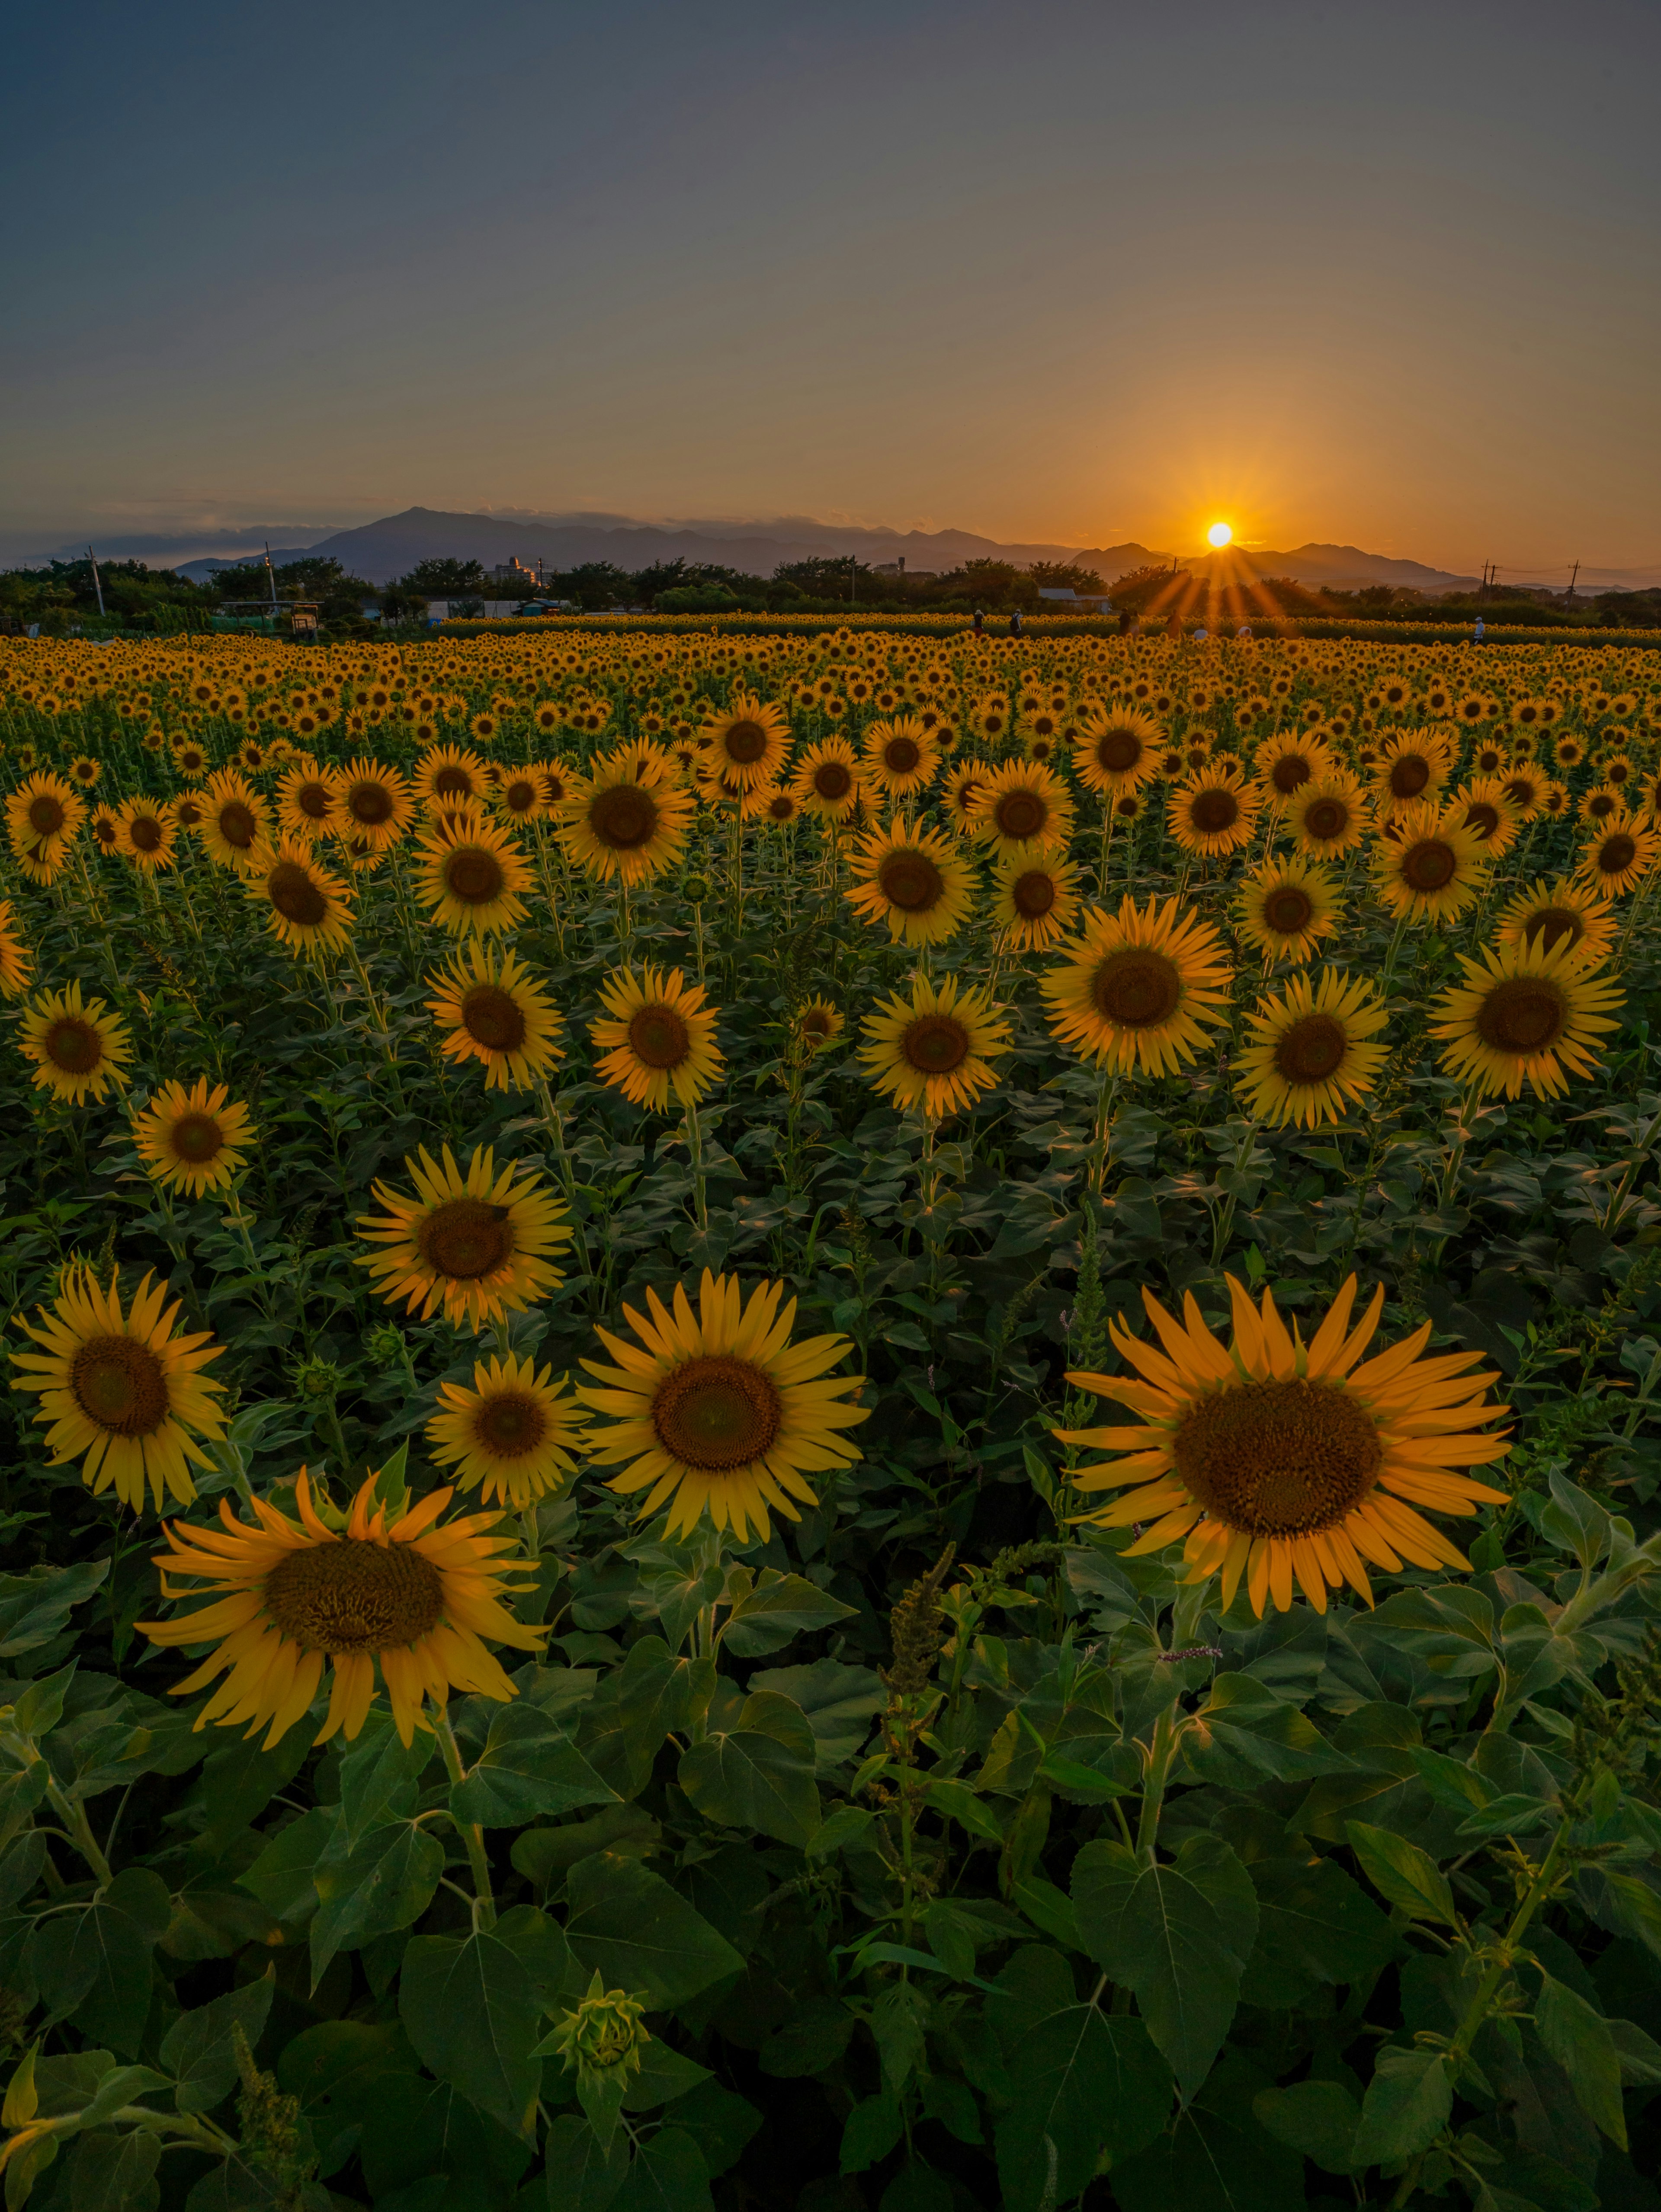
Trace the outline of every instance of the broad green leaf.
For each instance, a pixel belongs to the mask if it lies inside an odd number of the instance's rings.
[[[1661,2045],[1645,2031],[1629,2020],[1615,2018],[1605,2021],[1620,2063],[1623,2086],[1648,2087],[1661,2087]]]
[[[602,1851],[579,1860],[568,1874],[566,1936],[573,1954],[586,1970],[600,1972],[605,1986],[642,1993],[651,2009],[670,2008],[684,2002],[715,1981],[742,1970],[742,1957],[669,1884],[636,1862]]]
[[[1535,1832],[1543,1826],[1555,1825],[1561,1816],[1556,1806],[1519,1793],[1508,1793],[1494,1798],[1462,1822],[1457,1832],[1463,1837],[1521,1836]]]
[[[11,1659],[46,1644],[64,1627],[74,1606],[85,1602],[102,1586],[112,1565],[108,1558],[79,1562],[66,1567],[37,1566],[20,1576],[0,1576],[0,1660]]]
[[[340,1800],[341,1835],[350,1850],[372,1829],[409,1820],[417,1808],[419,1778],[435,1754],[431,1737],[417,1730],[409,1748],[402,1744],[388,1711],[376,1708],[358,1740],[342,1759],[340,1768]]]
[[[336,1953],[411,1925],[430,1904],[445,1865],[444,1846],[435,1835],[405,1820],[372,1830],[350,1850],[337,1832],[315,1865],[313,1881],[319,1903],[310,1925],[312,1986],[314,1990]]]
[[[1225,2057],[1196,2100],[1179,2113],[1172,2129],[1112,2170],[1113,2197],[1121,2212],[1293,2212],[1304,2202],[1301,2157],[1264,2130],[1253,2110],[1253,2098],[1263,2081],[1261,2075],[1232,2056]]]
[[[608,2212],[629,2171],[629,2138],[619,2130],[603,2147],[585,2118],[565,2113],[551,2121],[545,2143],[547,2195],[551,2212]]]
[[[1253,2100],[1256,2117],[1269,2133],[1310,2159],[1329,2174],[1348,2174],[1361,2108],[1339,2082],[1310,2080],[1286,2087],[1261,2090]]]
[[[241,1887],[250,1891],[280,1921],[300,1922],[315,1911],[319,1898],[313,1879],[319,1860],[337,1830],[335,1809],[319,1808],[305,1814],[273,1835],[254,1861],[239,1877]]]
[[[958,1822],[973,1836],[1001,1846],[1004,1841],[1003,1832],[993,1810],[981,1800],[969,1784],[952,1779],[930,1780],[925,1784],[926,1799],[930,1809]]]
[[[305,1761],[310,1748],[307,1730],[297,1726],[289,1730],[271,1751],[265,1751],[259,1731],[251,1738],[237,1738],[210,1752],[191,1797],[205,1813],[204,1840],[209,1850],[222,1850],[231,1838],[254,1820],[277,1792],[284,1790]]]
[[[1584,1997],[1541,1969],[1542,1989],[1535,2009],[1535,2027],[1548,2051],[1567,2075],[1579,2106],[1605,2136],[1624,2151],[1628,2143],[1621,2094],[1621,2065],[1609,2023]]]
[[[43,1800],[52,1777],[44,1758],[24,1768],[0,1777],[0,1849],[3,1849],[23,1830]]]
[[[1432,2051],[1387,2045],[1378,2051],[1374,2075],[1367,2087],[1352,2153],[1356,2170],[1410,2158],[1430,2145],[1450,2120],[1453,2093],[1444,2057]]]
[[[1249,1869],[1261,1908],[1257,1940],[1248,1966],[1247,1986],[1254,2002],[1268,2006],[1299,2004],[1316,1984],[1362,1983],[1378,1972],[1400,1951],[1400,1940],[1386,1917],[1341,1867],[1329,1859],[1272,1858],[1254,1862]]]
[[[145,2130],[100,2130],[84,2132],[75,2144],[69,2170],[70,2199],[73,2212],[154,2212],[160,2201],[160,2185],[155,2178],[161,2151],[161,2139]]]
[[[1013,1901],[1037,1928],[1068,1950],[1082,1950],[1074,1905],[1067,1893],[1043,1878],[1036,1875],[1014,1882],[1012,1893]]]
[[[636,1788],[643,1786],[664,1740],[670,1733],[684,1734],[707,1709],[715,1680],[714,1662],[708,1658],[692,1660],[674,1656],[662,1638],[646,1636],[631,1646],[618,1682],[618,1711]]]
[[[65,1698],[76,1673],[76,1662],[72,1662],[52,1674],[33,1680],[16,1694],[12,1712],[12,1725],[20,1735],[39,1740],[56,1726],[62,1717]]]
[[[748,1829],[801,1849],[810,1842],[823,1817],[814,1777],[816,1759],[813,1735],[800,1709],[785,1698],[764,1691],[746,1697],[732,1733],[714,1730],[683,1754],[678,1767],[678,1782],[695,1807],[708,1818],[724,1826]]]
[[[648,2112],[684,2097],[701,2084],[713,2080],[712,2071],[682,2054],[660,2038],[654,2038],[641,2052],[641,2065],[624,2082],[622,2100],[624,2111]]]
[[[728,2170],[764,2123],[764,2114],[746,2100],[711,2079],[678,2100],[672,2118],[674,2126],[692,2136],[698,2145],[711,2179]]]
[[[52,2021],[70,2017],[81,2033],[125,2054],[137,2051],[151,1999],[151,1950],[167,1928],[173,1906],[165,1884],[149,1869],[131,1868],[117,1875],[94,1900],[40,1921],[27,1944],[24,1956]]]
[[[1355,1762],[1329,1742],[1294,1706],[1275,1697],[1263,1684],[1245,1674],[1224,1674],[1214,1679],[1208,1701],[1182,1731],[1182,1763],[1196,1779],[1245,1791],[1256,1789],[1264,1781],[1303,1780],[1354,1770]]]
[[[809,1664],[754,1672],[748,1677],[751,1692],[772,1692],[789,1698],[804,1711],[812,1729],[819,1766],[824,1767],[855,1759],[869,1736],[873,1716],[885,1702],[886,1692],[874,1670],[824,1658]]]
[[[414,1936],[405,1950],[399,1981],[399,2016],[419,2056],[435,2075],[508,2127],[522,2130],[538,2091],[541,2069],[530,2056],[536,2038],[539,2009],[529,1974],[512,1946],[492,1931],[478,1930],[466,1936]]]
[[[724,1648],[734,1656],[752,1657],[778,1650],[800,1634],[811,1632],[852,1615],[856,1609],[836,1599],[806,1577],[764,1568],[753,1588],[739,1598],[720,1635]]]
[[[844,1850],[858,1847],[866,1841],[876,1815],[862,1808],[844,1804],[836,1807],[815,1832],[806,1849],[810,1857],[829,1856]]]
[[[251,1942],[276,1946],[283,1942],[282,1925],[264,1905],[242,1889],[192,1887],[176,1896],[170,1923],[158,1947],[168,1957],[186,1963],[231,1956]]]
[[[1170,2063],[1186,2099],[1196,2092],[1220,2048],[1238,2001],[1242,1973],[1256,1938],[1259,1913],[1252,1883],[1229,1844],[1213,1834],[1188,1838],[1173,1863],[1148,1863],[1121,1844],[1098,1841],[1085,1845],[1075,1859],[1071,1886],[1084,1946],[1112,1979],[1133,1990],[1154,2042]]]
[[[519,1826],[539,1815],[560,1815],[585,1806],[617,1801],[617,1795],[592,1768],[568,1733],[535,1705],[520,1701],[500,1709],[492,1718],[486,1746],[465,1780],[451,1790],[451,1805],[459,1820],[484,1826]]]
[[[687,2132],[673,2125],[663,2128],[638,2146],[627,2178],[613,2203],[613,2212],[711,2212],[708,2171],[697,2140]]]
[[[802,2078],[823,2074],[846,2050],[858,2018],[839,1998],[817,1996],[799,2002],[775,2033],[761,2046],[757,2061],[763,2073],[779,2078]]]
[[[853,2106],[844,2124],[840,2152],[840,2172],[845,2176],[863,2172],[888,2155],[900,2140],[904,2118],[898,2101],[885,2093],[865,2099]]]
[[[580,1859],[606,1850],[621,1857],[648,1858],[656,1851],[661,1840],[661,1825],[641,1808],[630,1802],[609,1806],[587,1820],[526,1830],[514,1838],[510,1854],[514,1869],[545,1892],[563,1884],[569,1871]]]
[[[1354,1820],[1345,1823],[1348,1838],[1366,1875],[1388,1901],[1414,1917],[1457,1927],[1458,1917],[1449,1883],[1426,1851],[1391,1832]]]
[[[251,2051],[258,2043],[268,2014],[276,1984],[271,1974],[246,1983],[197,2008],[181,2014],[172,2025],[160,2046],[160,2063],[177,2078],[177,2106],[182,2112],[210,2112],[227,2097],[236,2082],[238,2071],[231,2039],[232,2027],[240,2025]]]
[[[871,2008],[868,2025],[879,2051],[885,2089],[898,2099],[914,2074],[921,2070],[925,2059],[927,2029],[933,2013],[932,2001],[922,1986],[908,1981],[891,1980],[885,1984]],[[891,1948],[877,1944],[867,1948],[867,1955]]]

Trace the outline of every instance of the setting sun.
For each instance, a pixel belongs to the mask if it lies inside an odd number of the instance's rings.
[[[1217,522],[1209,526],[1206,534],[1208,542],[1213,548],[1220,549],[1229,544],[1233,534],[1231,525],[1222,522]]]

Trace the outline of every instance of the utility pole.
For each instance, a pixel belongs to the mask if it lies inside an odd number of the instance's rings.
[[[274,615],[278,604],[268,541],[265,541],[265,564],[266,568],[271,594],[271,607]]]
[[[106,611],[101,591],[101,583],[95,557],[89,544],[88,550],[88,558],[96,595],[100,619],[106,618]]]
[[[1573,603],[1574,597],[1576,580],[1578,576],[1579,562],[1577,558],[1573,566],[1571,579],[1567,595],[1568,602]]]
[[[857,562],[856,555],[849,554],[850,571],[850,607],[855,602],[856,598]]]

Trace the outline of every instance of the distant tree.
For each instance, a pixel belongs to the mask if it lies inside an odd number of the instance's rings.
[[[545,589],[552,595],[569,600],[586,611],[596,611],[633,603],[634,577],[607,562],[585,563],[545,578]]]
[[[430,598],[448,598],[482,593],[486,578],[482,563],[477,560],[460,561],[451,557],[429,557],[418,562],[406,575],[396,580],[407,591]]]
[[[738,611],[739,605],[739,596],[724,584],[714,580],[684,584],[657,593],[653,604],[657,611],[666,613],[715,612]]]
[[[1069,588],[1080,594],[1102,595],[1106,588],[1098,574],[1079,565],[1037,561],[1029,566],[1028,573],[1036,585],[1043,588]]]
[[[871,576],[870,564],[859,562],[856,556],[820,556],[777,565],[773,573],[774,581],[790,585],[806,596],[830,600],[864,599],[875,597],[878,586],[867,581]]]
[[[1158,604],[1161,612],[1166,611],[1164,602],[1169,598],[1174,605],[1178,595],[1174,587],[1192,580],[1185,574],[1176,577],[1171,569],[1161,565],[1145,565],[1117,578],[1112,585],[1111,592],[1115,607],[1146,615]]]

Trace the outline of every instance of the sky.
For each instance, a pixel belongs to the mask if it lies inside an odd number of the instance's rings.
[[[796,515],[1104,547],[1131,539],[1187,553],[1220,518],[1248,545],[1335,541],[1449,568],[1661,565],[1661,136],[1652,119],[1661,27],[1655,0],[1399,0],[1384,10],[1349,0],[1187,0],[1180,10],[1105,0],[841,0],[835,9],[737,0],[284,5],[82,1],[9,19],[0,123],[10,218],[0,358],[0,560],[94,536],[198,551],[238,526],[303,537],[406,508],[598,510],[648,519]]]

